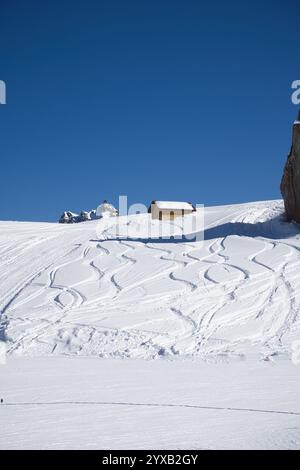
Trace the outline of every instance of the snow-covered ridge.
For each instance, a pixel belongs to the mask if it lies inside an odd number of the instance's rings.
[[[74,354],[108,357],[126,357],[147,358],[189,356],[209,359],[254,357],[268,359],[278,356],[290,357],[293,341],[300,338],[299,305],[299,272],[300,250],[299,227],[285,223],[281,216],[283,209],[281,201],[255,203],[205,208],[205,242],[147,239],[144,232],[148,223],[158,227],[159,221],[150,221],[150,214],[114,218],[69,226],[54,224],[1,222],[0,249],[0,299],[1,315],[0,338],[7,340],[8,353],[25,355]]]
[[[98,219],[104,217],[118,216],[118,210],[111,204],[104,200],[103,203],[98,206],[97,209],[93,209],[89,211],[82,211],[78,214],[70,211],[64,211],[61,215],[59,219],[59,223],[70,224],[88,221]]]

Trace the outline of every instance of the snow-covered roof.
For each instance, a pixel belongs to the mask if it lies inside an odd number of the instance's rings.
[[[169,201],[155,201],[156,206],[161,210],[194,210],[194,208],[192,204],[187,202]]]

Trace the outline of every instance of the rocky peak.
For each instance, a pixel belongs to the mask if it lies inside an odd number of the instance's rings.
[[[300,223],[300,112],[299,110],[298,119],[294,122],[293,129],[292,146],[285,165],[284,172],[281,182],[280,189],[284,200],[286,215],[289,220],[293,220],[298,223]]]

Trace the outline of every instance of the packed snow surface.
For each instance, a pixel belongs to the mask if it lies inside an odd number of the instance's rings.
[[[267,202],[205,208],[204,241],[176,238],[181,229],[177,222],[152,221],[149,214],[90,221],[84,224],[68,225],[41,223],[1,222],[0,241],[1,258],[0,279],[1,337],[6,339],[8,354],[27,355],[91,355],[114,358],[147,358],[185,356],[214,360],[221,358],[243,359],[250,354],[260,359],[269,359],[277,356],[290,357],[293,341],[299,339],[300,326],[299,305],[300,278],[299,274],[300,248],[299,227],[285,222],[282,216],[283,209],[281,201]],[[162,239],[157,237],[161,229],[169,227],[176,236]],[[186,217],[199,217],[197,213]]]

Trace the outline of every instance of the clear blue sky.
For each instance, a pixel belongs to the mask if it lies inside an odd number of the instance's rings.
[[[147,1],[115,0],[51,0],[0,0],[0,79],[7,83],[7,104],[0,106],[1,197],[0,202],[0,219],[29,220],[54,220],[66,209],[76,211],[95,208],[105,198],[116,204],[119,194],[127,194],[130,203],[141,202],[147,203],[153,199],[186,200],[208,205],[233,203],[278,198],[281,173],[291,142],[291,126],[298,109],[290,101],[292,80],[300,79],[299,58],[300,42],[299,25],[300,7],[299,0],[230,1],[156,0]]]

